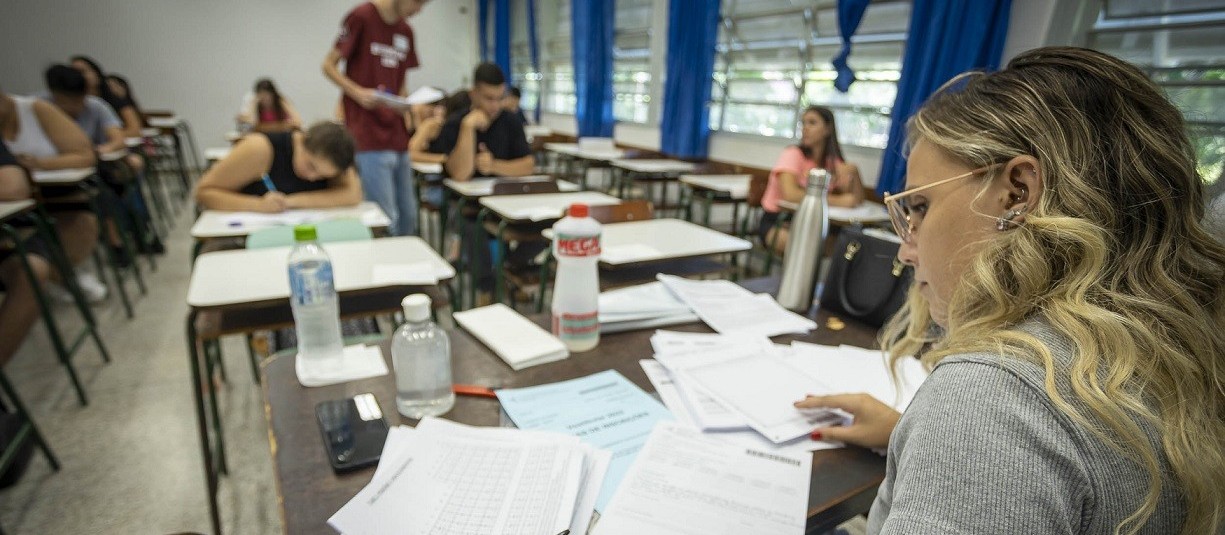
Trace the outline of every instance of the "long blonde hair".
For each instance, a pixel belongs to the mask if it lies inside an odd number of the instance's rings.
[[[921,358],[928,367],[953,354],[988,352],[1025,359],[1044,367],[1046,392],[1060,410],[1142,468],[1150,481],[1144,501],[1115,531],[1137,533],[1157,508],[1164,483],[1173,482],[1187,509],[1183,533],[1215,533],[1225,526],[1225,248],[1203,228],[1204,192],[1180,113],[1139,69],[1113,57],[1087,49],[1052,47],[1023,52],[999,72],[966,74],[948,83],[909,121],[910,139],[930,142],[969,167],[983,167],[1027,154],[1037,158],[1045,190],[1021,226],[985,243],[951,297],[944,333],[934,338],[926,301],[912,290],[907,304],[882,332],[881,344],[894,359],[928,348]],[[1048,347],[1015,327],[1031,317],[1041,318],[1069,341],[1074,351],[1069,366],[1057,365]],[[1160,451],[1147,439],[1142,423],[1160,431]],[[1163,455],[1174,473],[1163,476]]]

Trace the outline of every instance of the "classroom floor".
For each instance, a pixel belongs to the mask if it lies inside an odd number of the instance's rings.
[[[9,534],[78,533],[102,534],[208,532],[209,524],[184,337],[185,299],[190,273],[190,210],[184,210],[166,242],[167,253],[159,258],[157,272],[144,271],[150,294],[141,297],[130,281],[136,317],[128,321],[116,295],[95,308],[112,362],[105,365],[91,345],[74,359],[91,404],[81,408],[40,322],[5,369],[63,466],[56,474],[38,453],[24,476],[16,486],[0,492],[0,529]],[[230,379],[220,396],[231,474],[222,480],[219,498],[223,531],[231,534],[272,534],[282,532],[260,389],[253,383],[241,337],[228,337],[222,344]],[[63,306],[56,314],[64,328],[80,325],[73,309]],[[861,517],[842,526],[849,535],[862,535],[865,525]]]

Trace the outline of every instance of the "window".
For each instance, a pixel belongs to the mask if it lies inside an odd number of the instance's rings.
[[[542,74],[532,66],[526,10],[527,2],[523,1],[514,2],[512,14],[512,63],[511,84],[519,88],[521,92],[520,108],[530,117],[540,98]]]
[[[652,34],[653,0],[615,0],[615,32],[613,54],[613,67],[614,115],[617,121],[643,123],[648,122],[651,100],[650,89],[653,82],[650,61],[650,47]]]
[[[1107,0],[1088,35],[1088,46],[1111,54],[1136,64],[1164,89],[1171,101],[1182,111],[1187,122],[1188,134],[1197,153],[1199,173],[1216,193],[1225,189],[1225,105],[1225,42],[1220,37],[1225,28],[1225,0],[1171,0],[1156,3],[1134,0]]]
[[[852,42],[854,46],[849,61],[857,76],[848,93],[840,93],[832,86],[836,75],[830,62],[842,46],[837,25],[836,2],[825,0],[725,0],[713,79],[710,124],[714,130],[778,137],[795,138],[802,109],[815,103],[834,109],[841,142],[845,144],[883,148],[887,142],[891,109],[894,102],[910,12],[909,1],[879,1],[871,3]]]
[[[571,21],[569,0],[536,0],[536,11],[537,35],[539,50],[539,71],[532,69],[527,29],[526,1],[516,0],[513,10],[512,49],[512,83],[520,87],[522,94],[521,106],[525,110],[534,109],[538,98],[543,112],[574,115],[576,104],[575,88],[571,56]]]

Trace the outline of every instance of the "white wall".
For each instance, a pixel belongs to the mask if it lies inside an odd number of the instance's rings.
[[[127,76],[142,106],[149,109],[171,109],[190,122],[201,146],[225,145],[223,134],[234,128],[233,118],[244,94],[262,75],[274,78],[282,92],[295,103],[306,122],[332,117],[340,91],[322,75],[320,64],[334,41],[344,14],[359,2],[352,0],[3,0],[0,4],[0,87],[11,93],[28,93],[43,90],[42,72],[49,63],[66,61],[69,56],[80,53],[94,57],[105,69]],[[450,90],[466,85],[476,58],[474,0],[435,0],[409,21],[415,32],[421,68],[408,72],[409,90],[429,84]]]

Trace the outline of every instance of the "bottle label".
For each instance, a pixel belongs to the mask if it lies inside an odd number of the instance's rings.
[[[588,313],[554,313],[552,319],[552,330],[554,335],[563,340],[572,339],[584,339],[598,334],[599,328],[598,312],[593,311]]]
[[[556,238],[556,253],[558,256],[579,257],[588,257],[599,256],[601,252],[600,241],[600,235],[590,236],[579,236],[563,234],[558,234]]]
[[[291,292],[291,302],[296,305],[311,305],[323,302],[327,297],[335,295],[334,285],[331,264],[325,262],[310,274],[296,266],[290,266],[289,273]]]

